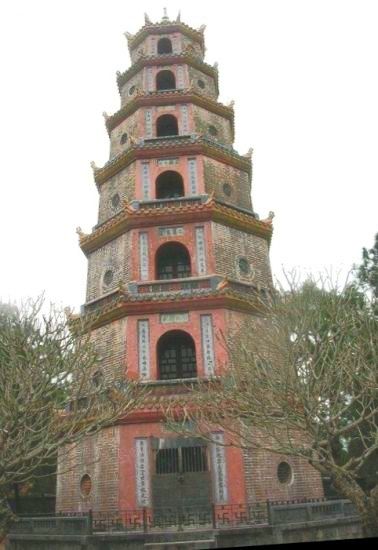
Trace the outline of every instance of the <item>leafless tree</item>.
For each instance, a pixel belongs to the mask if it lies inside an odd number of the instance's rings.
[[[265,449],[270,452],[303,458],[322,474],[331,478],[334,487],[339,493],[353,502],[360,515],[366,536],[378,535],[378,474],[377,470],[378,450],[378,321],[368,297],[362,295],[352,286],[339,290],[328,283],[321,286],[309,281],[300,287],[292,284],[289,291],[278,291],[271,303],[262,307],[260,314],[230,331],[222,340],[229,351],[229,364],[225,376],[200,382],[187,401],[177,400],[166,410],[173,429],[185,433],[194,429],[205,438],[216,425],[229,433],[233,444],[241,447]],[[359,476],[369,462],[374,470],[370,487],[362,487]],[[258,432],[267,437],[257,437]]]
[[[43,314],[43,300],[39,299],[19,308],[7,305],[0,305],[0,541],[6,531],[12,515],[7,504],[7,493],[14,483],[26,483],[47,464],[56,461],[58,448],[60,454],[85,438],[112,424],[120,417],[125,417],[141,404],[147,392],[134,383],[123,380],[104,381],[93,377],[100,366],[91,338],[92,320],[83,321],[79,318],[68,324],[65,315],[51,308],[47,314]]]

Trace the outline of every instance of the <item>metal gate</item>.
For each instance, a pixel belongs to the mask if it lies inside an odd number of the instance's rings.
[[[156,440],[157,444],[155,450],[155,472],[152,478],[153,509],[154,523],[163,527],[175,526],[186,527],[211,524],[211,504],[212,500],[211,481],[209,469],[207,448],[203,440],[195,438],[187,439],[173,439]]]

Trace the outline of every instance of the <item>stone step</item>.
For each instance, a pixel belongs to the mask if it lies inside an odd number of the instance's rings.
[[[159,543],[182,542],[200,540],[209,540],[214,538],[214,533],[212,529],[200,530],[192,529],[194,530],[189,530],[177,531],[177,529],[170,531],[167,529],[162,532],[151,531],[149,534],[149,542],[145,544]]]
[[[206,549],[215,548],[215,539],[209,539],[207,540],[187,540],[171,541],[148,543],[143,544],[146,550],[204,550]]]

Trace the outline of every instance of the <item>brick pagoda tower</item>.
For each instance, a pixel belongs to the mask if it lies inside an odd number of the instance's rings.
[[[82,313],[97,311],[98,317],[94,339],[103,364],[93,379],[123,376],[142,381],[151,386],[156,397],[175,395],[198,379],[222,374],[227,366],[227,351],[216,336],[255,314],[259,295],[270,291],[272,284],[269,256],[269,245],[272,233],[271,219],[260,221],[251,203],[251,152],[241,156],[233,149],[234,115],[232,104],[226,106],[218,102],[218,68],[204,62],[204,26],[197,31],[177,19],[171,22],[165,14],[160,23],[152,23],[146,15],[145,25],[134,35],[126,33],[132,64],[126,72],[116,74],[121,101],[121,109],[111,116],[104,114],[110,141],[110,160],[101,168],[93,167],[99,198],[98,222],[89,235],[80,234],[80,245],[88,260],[87,296]],[[245,454],[239,449],[207,443],[197,438],[185,439],[170,432],[159,409],[152,404],[86,441],[71,452],[71,470],[58,477],[57,510],[61,511],[162,509],[168,507],[198,510],[209,505],[238,506],[262,500],[323,496],[317,472],[298,459],[267,456],[262,453]],[[221,443],[227,441],[227,435],[214,429],[213,438]],[[280,463],[281,477],[276,474]]]

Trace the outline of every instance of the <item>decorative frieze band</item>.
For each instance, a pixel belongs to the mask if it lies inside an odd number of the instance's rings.
[[[146,380],[150,379],[150,347],[149,324],[149,320],[138,320],[138,350],[139,376],[141,380]]]
[[[147,438],[137,438],[135,441],[135,449],[136,459],[135,463],[136,473],[136,498],[138,507],[146,507],[150,506],[150,479],[149,456],[149,447]]]
[[[189,313],[185,312],[186,313],[181,313],[178,312],[174,313],[168,313],[160,314],[160,323],[164,324],[175,323],[185,323],[189,321]]]
[[[216,504],[226,503],[228,499],[228,488],[227,481],[226,462],[224,442],[224,434],[220,432],[211,432],[211,439],[215,442],[211,444],[211,454],[214,485],[214,500]]]
[[[180,236],[184,235],[184,229],[181,225],[176,227],[159,227],[159,236],[175,236],[180,235]]]
[[[215,373],[214,341],[213,336],[212,315],[207,314],[205,315],[201,315],[201,328],[202,350],[204,370],[206,376],[213,376]]]

